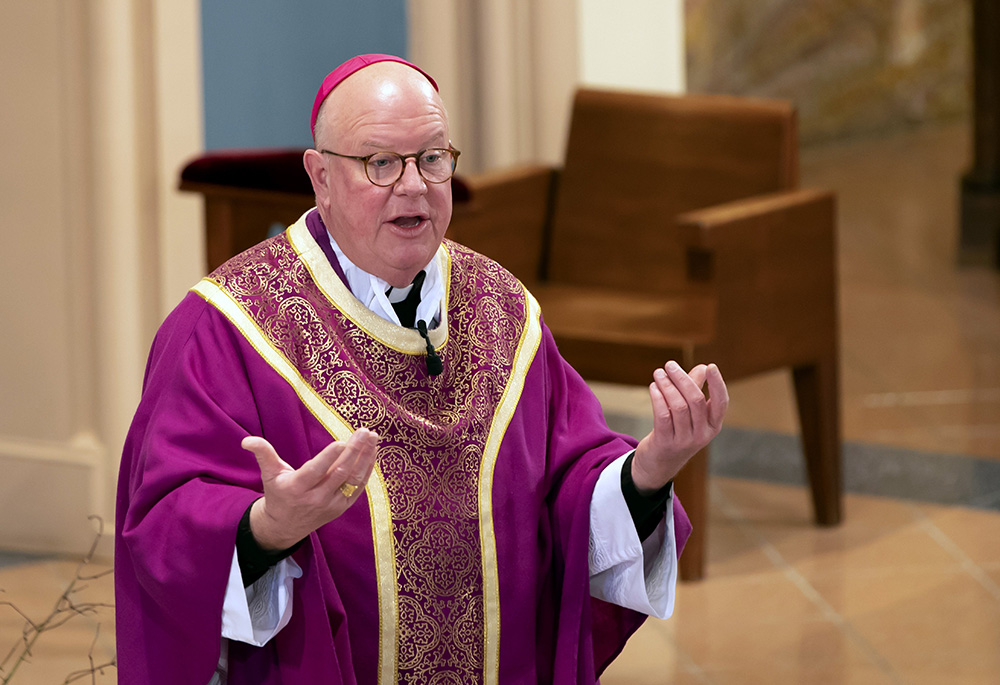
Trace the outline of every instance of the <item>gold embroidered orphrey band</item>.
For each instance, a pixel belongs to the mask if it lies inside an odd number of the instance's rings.
[[[284,234],[270,240],[204,279],[192,289],[223,313],[270,366],[292,387],[300,399],[335,439],[344,440],[354,431],[353,424],[378,429],[379,422],[394,421],[412,438],[399,444],[384,444],[366,491],[372,524],[380,614],[379,683],[426,677],[425,666],[447,657],[451,663],[482,664],[480,673],[453,674],[494,685],[498,681],[500,608],[496,545],[492,512],[493,471],[503,437],[516,408],[541,338],[538,304],[507,272],[453,243],[441,247],[436,256],[446,283],[441,325],[430,333],[435,346],[444,346],[446,378],[424,388],[396,388],[397,398],[422,408],[407,412],[386,404],[395,380],[415,377],[413,372],[400,373],[403,366],[422,364],[423,342],[415,331],[404,330],[375,316],[349,293],[301,219]],[[345,363],[316,370],[317,349],[335,357],[339,348],[361,343],[372,356],[366,369],[351,368]],[[463,530],[461,524],[413,503],[429,502],[453,492],[458,494],[448,505],[466,510],[478,531]],[[479,349],[503,359],[501,384],[482,382],[468,350]],[[466,447],[475,446],[478,468],[472,473],[467,449],[455,454],[433,451],[414,437],[428,431]],[[465,595],[474,588],[482,603],[453,601],[444,615],[433,615],[440,596]],[[274,290],[293,303],[265,312],[256,307]],[[359,377],[390,388],[382,407]],[[289,320],[301,324],[293,344],[276,334]],[[489,298],[489,294],[519,291],[523,298]],[[481,634],[480,647],[474,648],[468,642],[470,633]],[[456,550],[445,559],[426,550]],[[465,548],[477,531],[479,550]],[[497,387],[488,399],[476,388]],[[412,455],[431,454],[440,459],[414,460]],[[253,265],[251,278],[241,277],[247,264]],[[434,491],[434,483],[447,484],[448,492]],[[431,400],[446,397],[439,412]],[[479,556],[478,572],[467,564]],[[413,483],[424,494],[414,498]],[[501,369],[491,365],[487,370],[496,375]],[[465,268],[451,268],[457,258]],[[512,310],[508,300],[520,303]]]

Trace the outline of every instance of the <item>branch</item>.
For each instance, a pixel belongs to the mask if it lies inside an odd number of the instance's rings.
[[[0,663],[0,685],[8,685],[21,664],[30,658],[32,648],[42,633],[58,628],[77,615],[92,615],[97,613],[99,609],[112,607],[114,605],[100,602],[74,603],[73,594],[88,588],[86,584],[77,584],[98,579],[113,573],[113,569],[85,575],[84,569],[93,559],[100,539],[103,535],[103,520],[97,516],[90,516],[90,520],[97,522],[98,531],[88,552],[79,564],[70,583],[59,597],[49,615],[38,624],[33,621],[13,603],[8,601],[0,602],[0,606],[9,606],[24,619],[25,623],[21,640],[15,643],[8,653]],[[99,623],[88,656],[91,668],[70,674],[65,682],[68,683],[88,675],[92,675],[92,681],[96,682],[96,673],[103,673],[105,668],[116,666],[115,659],[100,665],[94,665],[93,653],[100,631]],[[6,671],[7,663],[15,659],[9,671]]]
[[[91,679],[92,684],[96,684],[96,673],[104,674],[104,669],[112,667],[116,667],[116,658],[113,658],[109,661],[99,665],[95,665],[93,653],[99,637],[100,631],[100,625],[99,623],[95,631],[95,636],[88,653],[88,659],[90,664],[90,668],[77,671],[70,673],[64,681],[64,685],[74,682],[89,675]]]

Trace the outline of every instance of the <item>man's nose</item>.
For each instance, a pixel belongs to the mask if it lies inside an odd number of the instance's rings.
[[[404,167],[402,175],[395,185],[395,189],[402,194],[422,194],[426,192],[427,188],[426,182],[419,171],[417,160],[413,158],[404,159]]]

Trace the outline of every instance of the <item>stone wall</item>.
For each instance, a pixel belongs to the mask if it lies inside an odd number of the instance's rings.
[[[954,121],[966,116],[970,109],[971,12],[969,0],[685,0],[688,92],[726,93],[793,100],[799,109],[801,138],[805,144],[882,134],[924,123]]]

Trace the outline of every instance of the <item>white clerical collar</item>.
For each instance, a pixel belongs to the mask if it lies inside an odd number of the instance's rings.
[[[347,284],[353,295],[370,310],[382,318],[397,325],[401,325],[398,317],[391,303],[400,301],[406,297],[412,287],[394,288],[382,279],[365,271],[353,263],[344,253],[328,231],[324,231],[337,258],[347,280]],[[437,259],[433,258],[424,269],[426,274],[421,290],[421,298],[416,311],[416,320],[425,320],[431,329],[435,328],[440,320],[441,303],[444,295],[444,285]]]

